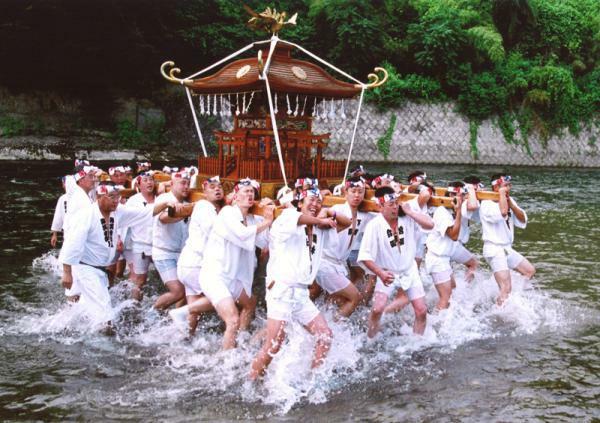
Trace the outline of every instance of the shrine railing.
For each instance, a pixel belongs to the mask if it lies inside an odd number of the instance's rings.
[[[218,157],[201,157],[198,161],[198,168],[200,173],[209,175],[213,176],[216,175],[220,175],[221,171]]]
[[[334,178],[342,178],[345,170],[346,161],[328,160],[322,160],[319,168],[317,170],[315,162],[315,169],[313,173],[320,178],[327,178],[325,177]]]

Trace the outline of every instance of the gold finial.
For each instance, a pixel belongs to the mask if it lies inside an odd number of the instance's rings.
[[[248,6],[244,4],[243,6],[246,11],[252,16],[249,20],[247,24],[249,27],[255,30],[263,30],[274,35],[279,33],[280,30],[287,26],[296,25],[296,22],[298,14],[296,13],[289,19],[286,22],[287,12],[277,12],[276,9],[272,9],[268,6],[263,12],[259,13],[256,12]]]
[[[183,83],[185,85],[194,81],[187,79],[181,79],[176,76],[182,71],[178,68],[174,67],[175,63],[172,61],[166,61],[161,65],[160,69],[162,76],[170,82],[179,84]],[[167,76],[166,69],[171,68]]]
[[[373,72],[379,72],[383,74],[383,78],[380,80],[379,76],[375,73],[368,74],[368,78],[369,82],[365,87],[366,89],[370,89],[378,87],[384,84],[387,80],[389,76],[387,70],[381,67],[375,67]],[[359,85],[354,85],[358,88],[362,87]]]

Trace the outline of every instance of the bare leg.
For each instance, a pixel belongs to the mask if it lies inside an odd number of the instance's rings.
[[[362,304],[367,305],[372,298],[374,290],[376,283],[376,276],[370,274],[365,277],[366,281],[364,285],[363,289],[361,293],[362,300]]]
[[[257,301],[254,296],[248,296],[246,292],[243,289],[237,303],[241,306],[240,315],[240,325],[239,329],[244,331],[248,329],[253,318],[256,307]]]
[[[439,297],[436,307],[437,310],[441,310],[446,309],[449,307],[452,290],[452,279],[445,282],[435,284],[435,287],[438,293]]]
[[[420,297],[411,301],[415,315],[415,321],[413,327],[413,333],[422,335],[424,333],[426,326],[427,309],[424,297]]]
[[[123,276],[126,265],[126,261],[123,259],[121,259],[117,261],[116,266],[116,275],[117,277],[121,277]]]
[[[309,332],[312,335],[316,337],[316,342],[313,360],[311,367],[313,369],[321,365],[329,352],[333,335],[323,315],[319,313],[312,321],[308,323],[305,327]]]
[[[395,313],[401,311],[404,307],[410,303],[410,301],[407,295],[404,290],[398,289],[396,296],[392,302],[385,307],[384,312],[387,313]]]
[[[379,332],[380,326],[380,320],[383,313],[386,305],[388,301],[388,297],[386,294],[379,292],[375,292],[373,298],[373,305],[369,316],[367,337],[372,338]]]
[[[507,268],[507,270],[503,270],[493,273],[500,290],[499,295],[497,299],[497,304],[502,305],[509,295],[511,291],[511,279],[510,272]]]
[[[322,293],[323,291],[320,285],[319,286],[315,280],[309,287],[309,295],[310,299],[314,302]]]
[[[420,265],[421,265],[423,259],[419,257],[416,257],[415,260],[418,268],[420,269]]]
[[[468,283],[472,282],[473,279],[479,264],[478,261],[474,256],[470,260],[465,263],[467,270],[465,274],[465,279]]]
[[[219,303],[214,306],[218,314],[225,323],[226,325],[226,329],[223,338],[222,348],[225,350],[236,348],[236,337],[238,333],[240,325],[240,320],[237,308],[234,301],[231,297],[222,299]]]
[[[351,280],[353,284],[357,285],[364,278],[365,274],[364,270],[360,267],[356,266],[351,266],[349,267],[350,273],[350,280]]]
[[[159,310],[165,310],[173,304],[185,298],[185,289],[183,284],[177,280],[165,282],[168,292],[160,296],[155,303],[154,307]]]
[[[132,291],[132,298],[138,301],[141,301],[143,297],[142,289],[146,282],[147,278],[147,273],[141,274],[137,274],[131,270],[130,273],[130,279],[134,284]]]
[[[189,335],[194,336],[196,331],[200,314],[206,312],[210,311],[214,309],[208,298],[202,295],[190,295],[186,297],[188,305],[188,321]]]
[[[348,286],[332,295],[332,298],[340,307],[338,311],[339,316],[344,317],[349,317],[357,307],[360,301],[361,297],[359,292],[355,286],[351,282]]]
[[[515,269],[516,270],[520,273],[527,279],[531,279],[535,275],[536,271],[535,267],[526,259],[523,259]]]
[[[262,347],[254,359],[251,366],[250,379],[255,380],[263,375],[266,368],[271,362],[273,357],[280,349],[282,344],[285,339],[285,321],[271,319],[267,319],[266,327],[265,329],[266,337]]]

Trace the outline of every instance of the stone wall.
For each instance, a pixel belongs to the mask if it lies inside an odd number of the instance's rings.
[[[544,144],[538,134],[529,134],[530,156],[523,145],[508,144],[497,126],[491,121],[482,122],[478,130],[477,145],[479,154],[476,160],[471,154],[469,120],[455,111],[455,104],[449,103],[432,105],[428,104],[407,103],[404,107],[384,112],[378,112],[375,107],[369,104],[364,104],[362,110],[352,157],[353,161],[364,162],[375,162],[386,161],[377,148],[377,141],[389,127],[391,114],[396,114],[397,120],[390,147],[390,152],[387,161],[394,162],[508,165],[595,167],[600,167],[600,152],[597,144],[600,143],[600,128],[585,129],[576,137],[566,131],[560,136],[553,136]],[[331,132],[331,141],[326,152],[327,159],[345,160],[347,157],[357,104],[345,104],[347,120],[336,119],[325,121],[315,120],[314,129],[316,133]],[[515,138],[521,140],[518,129]]]

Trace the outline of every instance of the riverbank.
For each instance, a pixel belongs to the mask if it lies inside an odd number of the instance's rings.
[[[51,136],[30,136],[6,137],[0,138],[0,161],[23,160],[37,161],[42,160],[70,160],[84,157],[94,161],[111,160],[127,161],[140,160],[156,160],[160,161],[183,160],[196,160],[199,153],[185,149],[177,150],[173,148],[162,150],[151,150],[141,151],[133,149],[122,149],[108,138],[90,135],[90,136],[63,137]]]

